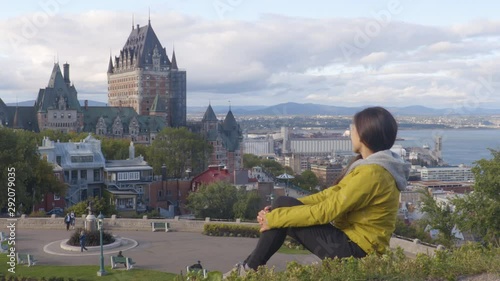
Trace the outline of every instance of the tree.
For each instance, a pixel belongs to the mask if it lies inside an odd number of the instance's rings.
[[[244,154],[243,157],[243,164],[244,168],[249,169],[251,169],[256,166],[260,166],[261,164],[261,159],[257,156],[253,154]]]
[[[311,190],[315,188],[318,185],[319,181],[316,175],[310,170],[305,170],[300,176],[296,176],[294,183],[302,188],[306,190]]]
[[[88,209],[87,209],[89,202],[92,202],[92,208],[93,214],[97,216],[101,211],[104,216],[110,216],[116,214],[116,210],[114,206],[108,203],[109,195],[106,195],[108,193],[104,193],[106,194],[101,198],[95,197],[89,197],[88,200],[82,201],[70,207],[67,211],[69,212],[74,211],[76,216],[80,216],[84,214],[88,214]]]
[[[6,128],[0,128],[0,169],[2,172],[0,174],[0,192],[7,195],[8,182],[12,182],[11,187],[15,189],[15,197],[17,206],[23,205],[23,210],[27,211],[31,210],[33,205],[40,202],[43,194],[50,193],[64,194],[66,187],[55,178],[52,165],[48,164],[45,159],[40,159],[40,155],[37,149],[38,139],[42,140],[38,135],[32,132],[20,130],[14,130]],[[0,206],[6,206],[7,200],[7,196],[0,196]],[[11,172],[10,176],[7,171]]]
[[[263,159],[265,160],[262,160],[261,164],[263,168],[264,169],[275,177],[283,173],[284,172],[284,168],[283,167],[279,162],[273,160],[267,159]]]
[[[260,210],[260,197],[256,191],[246,191],[245,187],[237,191],[237,201],[233,207],[234,217],[244,219],[251,220],[255,220],[257,215]]]
[[[233,207],[237,200],[237,189],[230,184],[224,181],[220,181],[201,186],[198,191],[190,194],[187,199],[187,208],[194,212],[195,216],[199,218],[207,217],[221,219],[234,219],[234,214]]]
[[[115,139],[107,137],[100,137],[101,143],[101,148],[103,155],[106,160],[114,160],[129,159],[129,151],[130,141],[125,139]]]
[[[434,229],[439,230],[439,234],[446,246],[452,246],[455,238],[452,231],[456,224],[456,220],[455,215],[451,208],[450,204],[437,204],[432,195],[424,189],[418,191],[423,195],[421,196],[422,204],[421,211],[428,215],[423,219]]]
[[[156,174],[160,174],[162,165],[166,164],[167,176],[172,177],[182,177],[187,168],[191,168],[193,173],[198,173],[202,171],[206,168],[210,154],[212,150],[212,146],[199,135],[191,132],[184,128],[165,128],[157,135],[150,148],[148,158]]]
[[[469,231],[474,234],[479,235],[485,242],[500,248],[500,151],[489,149],[493,157],[491,160],[483,159],[476,161],[472,171],[475,177],[475,183],[473,188],[473,192],[462,198],[455,199],[453,202],[455,204],[458,217],[458,226],[463,231]]]

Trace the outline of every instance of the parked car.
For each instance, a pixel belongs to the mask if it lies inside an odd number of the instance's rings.
[[[64,216],[64,209],[63,209],[59,207],[54,207],[53,209],[45,213],[48,215],[50,215],[55,214],[55,215],[60,217]]]

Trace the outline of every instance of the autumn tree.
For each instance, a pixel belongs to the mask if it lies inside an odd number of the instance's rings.
[[[473,192],[464,197],[453,200],[456,207],[456,211],[458,218],[458,225],[460,230],[464,231],[468,231],[481,237],[483,241],[495,246],[500,247],[500,151],[489,149],[493,157],[489,160],[483,159],[476,161],[472,171],[475,177]]]

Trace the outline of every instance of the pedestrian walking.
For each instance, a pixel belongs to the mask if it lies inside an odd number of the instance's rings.
[[[71,223],[71,218],[69,213],[67,213],[64,220],[65,222],[67,231],[68,231]]]
[[[73,210],[70,214],[71,221],[70,223],[72,227],[72,229],[75,229],[75,221],[76,223],[75,219],[76,220],[74,211]]]
[[[88,250],[85,246],[86,242],[86,236],[84,231],[82,230],[79,237],[81,249],[81,252],[83,252],[83,250],[89,251]]]

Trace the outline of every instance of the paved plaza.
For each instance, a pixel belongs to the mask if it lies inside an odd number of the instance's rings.
[[[136,268],[149,269],[175,273],[185,272],[186,266],[195,263],[198,259],[207,270],[225,272],[231,269],[235,263],[244,259],[253,249],[258,239],[250,238],[220,237],[205,236],[200,233],[182,232],[119,231],[113,232],[113,234],[123,238],[124,244],[120,247],[104,251],[105,259],[105,265],[110,265],[110,256],[115,255],[121,250],[124,256],[131,257],[136,263]],[[95,249],[85,252],[63,250],[60,246],[61,241],[69,238],[73,231],[59,230],[40,230],[18,229],[16,237],[16,248],[18,252],[33,254],[38,261],[37,265],[99,265],[99,250]],[[284,270],[287,262],[294,261],[307,264],[320,260],[313,255],[291,255],[276,253],[269,262],[267,266],[275,266],[277,270]]]

